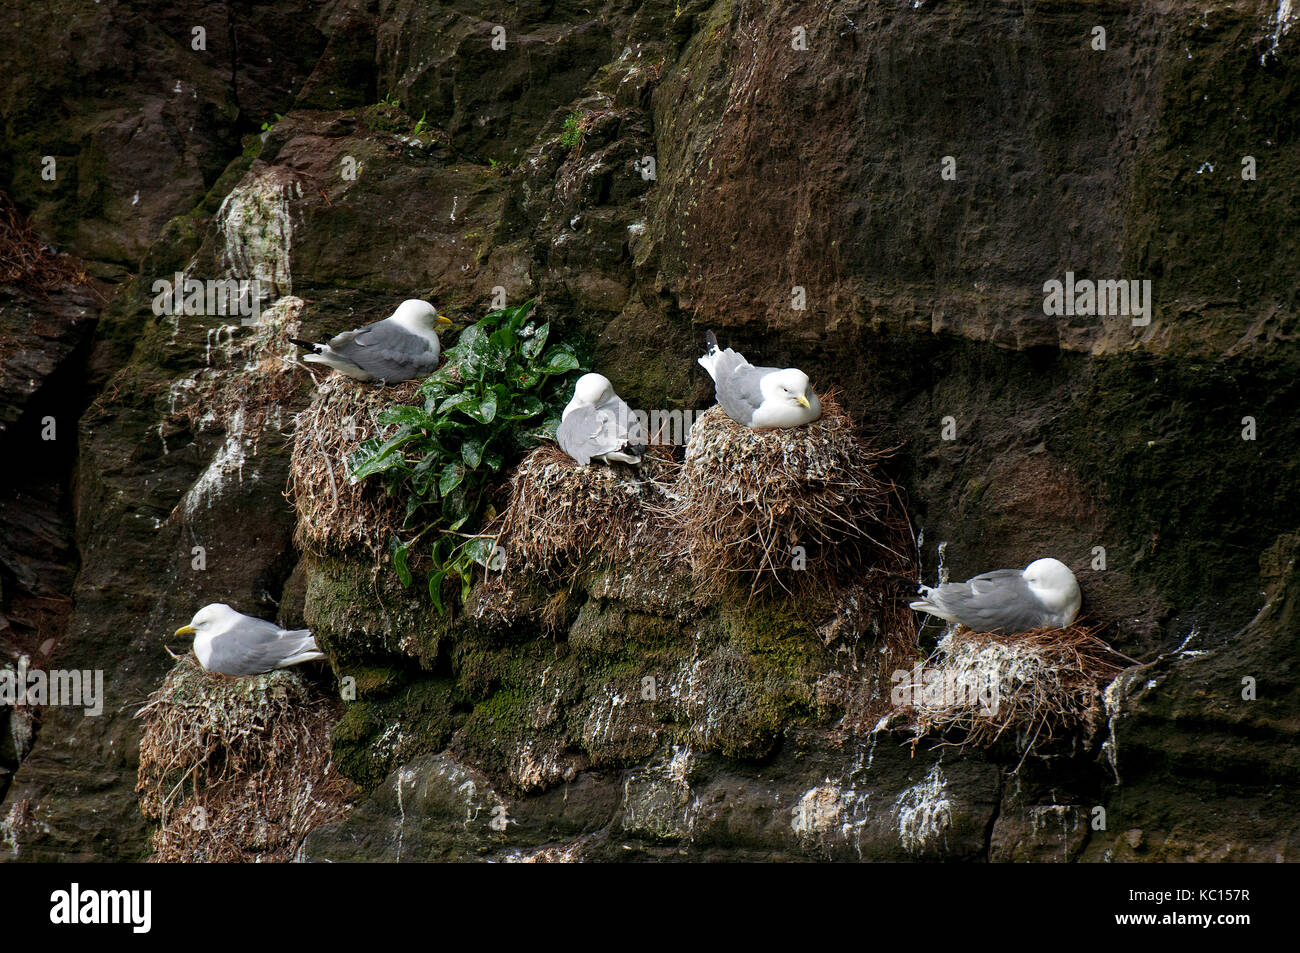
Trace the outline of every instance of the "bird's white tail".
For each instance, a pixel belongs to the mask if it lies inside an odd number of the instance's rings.
[[[277,667],[284,668],[304,662],[318,660],[326,657],[319,650],[308,629],[286,631],[281,637],[281,641],[292,648],[292,653],[281,660]]]
[[[956,621],[950,609],[944,606],[941,599],[935,597],[937,592],[934,588],[921,586],[921,599],[908,603],[910,608],[927,613],[950,622]]]
[[[706,353],[697,359],[698,363],[707,371],[712,379],[716,382],[716,362],[719,351],[718,343],[713,331],[709,330],[706,335]]]

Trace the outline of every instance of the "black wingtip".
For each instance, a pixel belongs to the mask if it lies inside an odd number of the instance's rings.
[[[296,339],[289,339],[289,342],[301,348],[314,352],[318,352],[321,350],[321,346],[317,343]]]
[[[718,342],[714,333],[711,329],[706,332],[706,353],[710,353],[719,350]]]

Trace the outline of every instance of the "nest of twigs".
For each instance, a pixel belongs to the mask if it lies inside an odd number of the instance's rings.
[[[310,405],[297,415],[286,497],[293,503],[298,517],[295,538],[298,547],[320,553],[336,553],[361,547],[378,559],[405,519],[401,501],[386,495],[379,480],[351,484],[349,459],[360,443],[373,437],[386,436],[397,427],[380,427],[376,417],[389,406],[412,403],[420,385],[418,380],[384,387],[358,382],[333,374],[321,385]]]
[[[175,666],[137,715],[144,721],[136,790],[143,815],[160,823],[152,838],[154,862],[291,861],[308,831],[345,814],[356,787],[336,772],[330,757],[330,728],[340,715],[340,704],[293,673],[283,670],[248,678],[228,678],[206,673],[189,655]]]
[[[85,284],[90,280],[81,262],[69,256],[55,252],[36,234],[27,218],[22,215],[8,195],[0,190],[0,283],[14,284],[43,292],[65,284]]]
[[[753,593],[776,587],[792,593],[811,585],[832,589],[850,572],[856,577],[889,556],[902,557],[898,544],[911,548],[910,532],[898,533],[894,524],[907,521],[898,504],[898,490],[877,468],[891,453],[873,448],[857,435],[852,422],[833,398],[826,397],[820,420],[798,428],[755,430],[736,424],[716,405],[698,418],[692,427],[674,491],[675,501],[668,512],[698,578],[708,585],[725,585],[740,578]]]
[[[556,446],[549,444],[537,448],[518,465],[511,479],[509,500],[499,534],[510,569],[531,572],[556,571],[592,555],[609,560],[625,560],[637,552],[667,551],[666,530],[658,509],[668,502],[675,466],[652,449],[637,467],[622,464],[581,466]]]
[[[944,745],[989,748],[1009,731],[1014,735],[1019,750],[1026,753],[1054,739],[1090,735],[1104,721],[1103,689],[1128,662],[1097,635],[1100,628],[1077,623],[1063,629],[1044,628],[1011,635],[980,633],[958,626],[941,640],[935,652],[894,689],[906,700],[914,732],[913,747],[926,735],[942,736]]]

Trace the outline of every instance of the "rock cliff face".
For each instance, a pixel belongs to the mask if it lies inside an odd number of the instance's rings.
[[[0,288],[0,446],[9,465],[0,481],[0,635],[12,653],[46,651],[48,667],[105,670],[106,711],[0,709],[0,857],[25,860],[142,858],[149,835],[133,794],[139,730],[131,715],[172,664],[161,648],[173,629],[209,600],[312,629],[357,693],[335,731],[335,761],[367,794],[350,815],[309,835],[305,859],[1294,859],[1300,849],[1295,738],[1300,712],[1297,308],[1300,303],[1300,32],[1287,3],[1011,4],[774,2],[428,3],[411,0],[153,5],[13,4],[0,23],[0,46],[14,62],[0,77],[0,182],[48,242],[82,260],[94,283],[33,293],[16,277]],[[179,271],[197,279],[260,278],[294,337],[317,337],[385,315],[402,298],[425,296],[456,317],[476,318],[500,287],[512,302],[536,295],[556,334],[582,342],[635,408],[707,407],[712,386],[694,362],[705,329],[766,363],[804,366],[820,390],[833,386],[876,445],[900,446],[889,473],[904,487],[927,582],[1055,555],[1077,570],[1088,614],[1117,648],[1139,661],[1107,690],[1107,724],[1082,746],[1022,760],[1013,743],[982,753],[911,749],[860,720],[836,684],[886,694],[871,611],[845,617],[810,600],[724,605],[693,589],[685,565],[587,564],[570,584],[516,578],[508,605],[482,586],[447,620],[363,552],[300,550],[285,489],[294,415],[311,401],[313,383],[237,317],[156,315],[154,283]],[[1044,282],[1078,278],[1151,281],[1151,317],[1044,315]],[[46,416],[59,421],[58,440],[39,439]]]

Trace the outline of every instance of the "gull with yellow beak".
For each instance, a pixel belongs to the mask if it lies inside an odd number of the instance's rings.
[[[322,364],[360,382],[379,381],[389,384],[426,377],[437,368],[441,347],[436,329],[452,323],[425,300],[410,299],[403,302],[389,317],[361,328],[336,334],[326,345],[290,338],[292,343],[311,352],[303,356],[303,362]]]
[[[284,630],[270,622],[241,614],[226,604],[216,603],[201,608],[189,623],[176,630],[175,636],[194,635],[193,650],[203,668],[210,672],[233,676],[255,675],[313,660],[324,658],[309,630]]]
[[[793,428],[817,420],[821,414],[820,401],[811,388],[807,374],[796,368],[758,367],[750,364],[743,356],[731,349],[720,350],[714,332],[708,331],[706,353],[697,361],[713,378],[718,402],[728,416],[742,425],[753,428]]]

